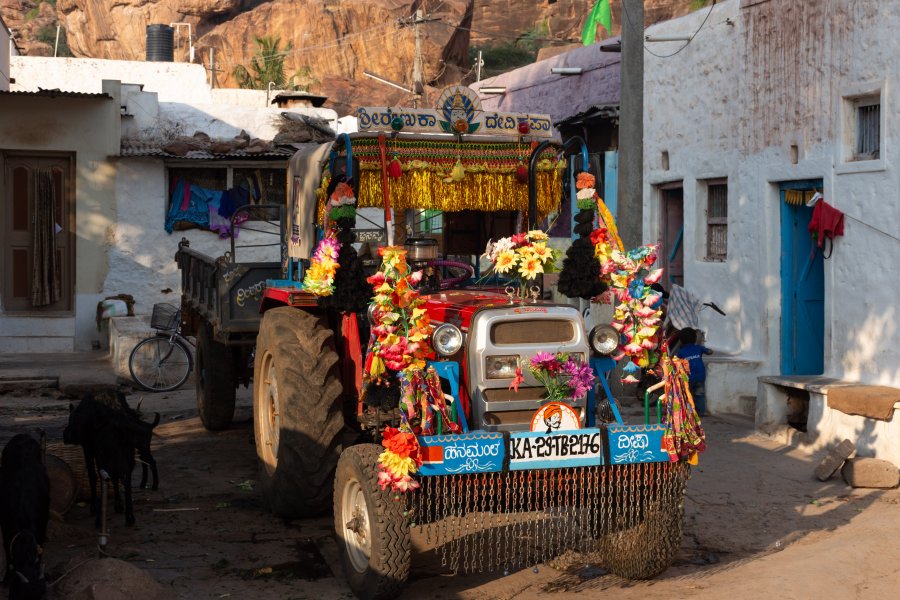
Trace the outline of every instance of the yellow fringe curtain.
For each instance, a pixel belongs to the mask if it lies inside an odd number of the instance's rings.
[[[463,181],[445,183],[445,174],[427,170],[407,171],[402,178],[389,179],[391,205],[394,210],[417,209],[429,209],[453,212],[467,209],[485,211],[517,210],[528,213],[528,185],[518,183],[514,174],[467,173]],[[561,196],[561,171],[554,170],[537,173],[537,192],[538,221],[554,210]],[[361,171],[360,176],[358,207],[379,207],[383,205],[383,195],[381,175],[379,171]]]
[[[785,190],[785,203],[789,205],[798,206],[804,204],[811,199],[815,192],[814,191],[794,190]]]
[[[521,211],[527,218],[528,206],[528,186],[518,182],[513,173],[466,173],[465,179],[459,182],[444,182],[446,174],[438,171],[425,170],[405,171],[402,178],[389,178],[391,207],[396,211],[410,209],[427,209],[451,212],[466,210],[492,211],[509,210]],[[558,169],[537,172],[537,201],[539,221],[556,209],[562,195],[562,171]],[[362,170],[359,175],[358,207],[383,207],[382,177],[379,170]],[[320,224],[324,216],[325,203],[320,199],[317,209]]]

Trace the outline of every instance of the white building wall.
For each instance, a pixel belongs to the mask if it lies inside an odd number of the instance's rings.
[[[825,262],[825,375],[876,384],[900,386],[900,350],[897,345],[900,285],[900,222],[898,137],[891,121],[900,108],[896,92],[900,79],[895,32],[900,24],[900,13],[887,3],[858,3],[847,0],[798,0],[792,3],[727,0],[718,4],[691,44],[676,55],[664,58],[645,53],[644,184],[645,240],[658,240],[660,228],[659,184],[683,180],[685,215],[685,286],[702,299],[715,301],[729,317],[703,310],[700,322],[716,355],[710,362],[707,401],[713,411],[747,410],[741,399],[756,395],[756,375],[779,374],[781,325],[780,216],[778,181],[822,179],[826,200],[845,213],[845,235],[836,241],[832,258]],[[844,163],[848,134],[843,125],[847,111],[843,98],[874,88],[881,88],[883,123],[881,159],[864,164]],[[725,262],[707,262],[705,258],[705,179],[728,177],[728,256]],[[693,14],[648,28],[648,35],[696,33],[709,9],[701,9]],[[654,53],[667,56],[684,42],[647,44]],[[669,169],[663,170],[662,151],[669,152]],[[793,164],[791,146],[796,145],[797,161]]]
[[[103,79],[118,80],[128,84],[142,84],[144,91],[157,93],[160,101],[208,104],[212,102],[211,90],[207,82],[206,71],[202,65],[189,63],[149,62],[80,58],[63,58],[24,56],[16,56],[11,59],[12,70],[27,72],[28,78],[18,79],[11,89],[36,92],[38,88],[91,93],[100,93]]]
[[[124,293],[136,297],[136,314],[150,314],[154,302],[180,302],[180,276],[174,258],[181,238],[189,239],[192,248],[216,258],[230,249],[230,242],[209,231],[192,230],[167,234],[163,228],[168,205],[166,167],[163,158],[117,157],[121,139],[145,139],[151,147],[163,137],[201,131],[215,138],[232,138],[244,129],[251,137],[271,140],[277,132],[283,109],[251,106],[251,94],[217,94],[214,99],[201,66],[182,63],[170,63],[28,57],[12,57],[13,90],[35,91],[39,88],[91,93],[106,91],[115,99],[104,101],[106,110],[67,120],[49,100],[37,102],[26,97],[8,100],[17,110],[0,115],[0,147],[18,150],[63,150],[76,152],[77,278],[74,316],[64,319],[0,319],[4,333],[17,337],[8,344],[0,336],[0,352],[85,350],[105,338],[95,324],[96,302],[109,295]],[[278,247],[241,249],[240,244],[271,243],[278,237],[242,230],[238,241],[237,260],[275,262],[280,259]],[[337,114],[328,108],[292,108],[293,112],[319,117],[337,126]],[[286,167],[286,160],[236,163],[232,166]],[[179,166],[211,166],[207,161],[181,161]],[[220,103],[230,98],[238,100],[238,106]],[[33,123],[46,125],[36,130]]]
[[[109,256],[109,270],[103,285],[103,295],[130,294],[136,299],[135,314],[149,315],[155,302],[180,303],[181,277],[174,259],[179,243],[183,238],[189,240],[191,248],[215,258],[230,250],[230,239],[220,239],[216,233],[197,229],[166,233],[163,226],[168,205],[166,172],[163,160],[158,158],[123,158],[118,161],[116,187],[117,222],[113,231]],[[278,237],[243,230],[238,237],[236,254],[239,261],[280,261],[279,248],[240,248],[241,244],[273,243]]]

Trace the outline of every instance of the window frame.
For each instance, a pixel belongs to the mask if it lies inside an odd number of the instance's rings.
[[[728,231],[729,227],[728,212],[728,178],[716,178],[704,180],[706,204],[704,212],[705,220],[705,226],[704,230],[705,240],[705,253],[704,260],[712,262],[723,262],[727,261],[728,255]],[[724,188],[724,216],[711,216],[711,203],[713,199],[713,188]],[[724,239],[724,248],[721,253],[714,253],[712,246],[713,238],[711,231],[713,227],[723,227],[725,232]]]

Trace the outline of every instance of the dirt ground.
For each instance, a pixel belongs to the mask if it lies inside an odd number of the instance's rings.
[[[782,599],[895,598],[900,579],[900,491],[855,490],[846,486],[839,475],[822,484],[811,475],[819,457],[754,436],[750,421],[734,417],[710,417],[704,420],[709,446],[687,487],[685,537],[674,565],[652,582],[625,582],[582,555],[516,572],[451,576],[430,556],[414,556],[413,571],[404,598],[488,599],[569,597],[758,599],[767,596]],[[144,396],[142,409],[163,414],[153,446],[161,477],[158,491],[135,491],[136,526],[126,528],[123,515],[111,516],[108,555],[141,569],[161,585],[161,598],[263,598],[281,600],[352,598],[341,573],[330,517],[285,522],[265,512],[255,487],[257,471],[248,392],[241,391],[234,426],[221,433],[206,432],[198,421],[191,388],[169,394]],[[52,598],[68,598],[85,562],[97,557],[97,536],[87,506],[81,502],[52,524],[45,553]],[[51,389],[0,395],[0,444],[19,432],[45,428],[49,442],[60,441],[70,399]],[[134,406],[141,395],[133,394],[128,399]]]

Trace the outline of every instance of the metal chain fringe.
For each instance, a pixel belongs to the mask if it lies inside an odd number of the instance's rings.
[[[546,562],[570,550],[585,553],[599,551],[606,567],[620,576],[637,579],[651,578],[669,567],[681,543],[685,488],[691,469],[685,462],[651,463],[512,472],[422,477],[421,487],[410,495],[411,519],[428,545],[435,547],[443,566],[454,572],[508,571]]]

